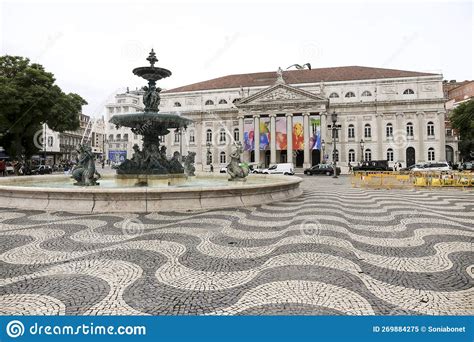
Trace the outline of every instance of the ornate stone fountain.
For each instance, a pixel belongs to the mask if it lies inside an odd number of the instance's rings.
[[[176,151],[171,158],[167,158],[165,145],[160,147],[160,137],[167,135],[171,129],[185,129],[192,121],[179,115],[159,113],[160,95],[161,88],[156,87],[156,81],[171,76],[171,71],[154,65],[158,60],[155,53],[152,49],[147,59],[150,63],[150,66],[134,68],[133,73],[147,80],[149,85],[144,88],[143,102],[145,106],[144,112],[113,116],[110,120],[117,128],[122,126],[131,128],[132,132],[143,137],[143,146],[141,150],[138,145],[134,145],[134,153],[131,159],[125,160],[117,169],[117,178],[126,184],[147,185],[151,182],[167,182],[172,185],[185,179],[184,168],[181,163],[182,157]]]
[[[105,174],[101,176],[96,172],[93,154],[88,146],[79,146],[79,156],[78,163],[72,173],[73,182],[68,175],[23,176],[19,177],[0,177],[0,208],[4,208],[103,213],[122,212],[146,213],[158,211],[195,210],[252,206],[284,200],[301,195],[300,178],[292,176],[266,175],[248,175],[248,168],[241,164],[240,156],[242,152],[242,145],[237,142],[228,167],[230,178],[226,175],[197,172],[194,165],[195,153],[190,151],[182,163],[182,157],[176,151],[171,158],[166,155],[166,146],[160,146],[160,137],[168,134],[170,129],[184,129],[192,121],[178,115],[158,112],[161,89],[156,87],[156,81],[172,74],[169,70],[153,66],[157,61],[153,49],[148,59],[150,66],[136,68],[132,72],[148,81],[143,100],[145,107],[144,112],[115,116],[109,121],[117,126],[129,127],[135,133],[143,136],[143,147],[134,146],[134,155],[120,165],[116,175]],[[100,177],[100,186],[96,186]]]

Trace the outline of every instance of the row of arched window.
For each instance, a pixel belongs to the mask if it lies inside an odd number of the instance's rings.
[[[413,123],[409,122],[406,125],[406,137],[414,137],[414,127]],[[435,127],[433,122],[429,121],[427,124],[427,136],[435,136]],[[364,129],[364,138],[372,138],[372,129],[370,124],[365,124]],[[393,137],[393,123],[386,123],[386,138]],[[348,138],[355,138],[355,128],[353,124],[349,124],[348,129]]]
[[[109,141],[121,141],[121,140],[126,141],[128,141],[129,137],[129,136],[126,132],[123,136],[123,139],[121,134],[116,134],[115,139],[115,140],[114,139],[114,135],[112,134],[109,135],[108,138]]]
[[[386,152],[386,160],[390,162],[394,162],[394,151],[392,148],[388,148]],[[349,149],[348,154],[348,162],[356,162],[356,154],[354,149]],[[371,149],[368,148],[364,150],[364,160],[367,161],[371,161],[372,159],[372,153]],[[435,159],[435,152],[434,148],[430,147],[428,150],[428,161],[434,161]],[[335,152],[336,161],[339,161],[339,154],[337,150]]]
[[[225,128],[221,128],[219,132],[219,143],[225,143],[227,139],[228,132]],[[212,129],[207,129],[206,134],[206,142],[211,142],[212,144],[212,140],[213,134]],[[239,128],[235,128],[233,131],[233,137],[235,141],[239,141],[240,139],[240,132]]]
[[[415,94],[414,90],[410,88],[408,88],[403,91],[403,95],[410,95]],[[350,91],[345,93],[344,97],[347,98],[352,98],[356,97],[355,93],[352,91]],[[372,95],[371,91],[366,90],[361,93],[362,98],[363,97],[371,97]],[[329,95],[329,98],[338,98],[340,97],[338,93],[334,92]],[[206,100],[205,103],[206,106],[211,106],[215,104],[213,100]],[[217,103],[221,105],[225,104],[228,104],[228,101],[224,99],[220,99]],[[174,107],[180,107],[182,106],[180,102],[174,102]],[[231,102],[235,104],[236,102],[240,101],[240,98],[236,98]]]
[[[356,97],[355,93],[351,91],[345,93],[344,97],[349,98],[351,98]],[[364,97],[371,97],[372,95],[372,93],[370,91],[366,90],[362,92],[361,96]],[[413,89],[407,88],[409,89],[405,89],[403,92],[404,95],[409,95],[414,94],[414,93]],[[339,98],[339,94],[335,92],[334,92],[329,95],[329,98]]]
[[[219,162],[222,164],[228,163],[227,162],[226,152],[222,151],[219,154]],[[213,153],[208,154],[207,159],[208,164],[209,164],[213,163],[213,159],[212,154]]]
[[[208,100],[204,102],[206,106],[211,106],[215,104],[213,100]],[[218,102],[219,106],[220,105],[228,104],[228,101],[224,99],[220,99]],[[182,106],[180,102],[174,102],[174,107],[180,107]],[[240,101],[240,98],[236,98],[231,102],[235,104],[236,102]]]
[[[225,129],[221,128],[218,134],[218,142],[221,143],[226,143],[227,139],[227,137],[230,133]],[[212,143],[213,141],[213,133],[212,129],[207,129],[206,134],[206,143]],[[194,144],[195,140],[195,135],[194,130],[189,130],[188,132],[189,142]],[[239,141],[240,137],[240,132],[239,128],[235,128],[233,131],[233,137],[235,141]],[[175,132],[174,137],[174,142],[179,144],[180,140],[180,134],[179,132]],[[113,135],[110,136],[113,138]]]

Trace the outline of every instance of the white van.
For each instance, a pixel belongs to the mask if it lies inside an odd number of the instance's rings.
[[[451,170],[451,168],[447,162],[430,162],[419,166],[415,166],[411,171],[419,172],[428,171],[447,171]]]
[[[263,169],[262,172],[264,174],[277,174],[290,175],[294,175],[294,167],[293,163],[282,163],[280,164],[275,164],[266,169]]]

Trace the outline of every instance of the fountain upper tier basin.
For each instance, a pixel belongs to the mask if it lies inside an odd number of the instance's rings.
[[[156,81],[170,76],[172,74],[170,70],[163,68],[151,66],[147,66],[143,67],[140,67],[133,69],[133,73],[136,75],[148,80]]]
[[[129,127],[135,129],[138,133],[143,134],[148,133],[156,135],[162,135],[166,134],[168,128],[176,129],[177,128],[185,128],[192,123],[192,120],[180,116],[175,114],[146,112],[142,113],[139,113],[116,115],[111,118],[109,122],[119,126]]]
[[[164,211],[177,211],[252,206],[280,201],[299,196],[302,192],[299,186],[301,178],[292,176],[262,175],[250,175],[245,182],[230,182],[227,175],[211,175],[207,173],[198,173],[197,176],[171,186],[159,184],[155,186],[137,187],[120,185],[120,181],[113,175],[107,175],[100,179],[101,187],[81,187],[72,185],[73,181],[69,176],[62,175],[9,177],[0,179],[0,207],[23,209],[93,213],[122,212],[138,212],[142,213]]]

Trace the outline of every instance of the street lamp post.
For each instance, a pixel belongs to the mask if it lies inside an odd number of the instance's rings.
[[[179,138],[179,142],[180,146],[179,145],[180,151],[179,149],[180,156],[182,159],[183,152],[182,135],[182,128],[180,127],[181,128],[177,128],[175,132],[177,133]]]
[[[333,178],[338,178],[337,173],[337,164],[336,145],[336,138],[338,127],[336,124],[337,122],[337,114],[335,111],[331,114],[332,126],[333,148]]]
[[[364,160],[363,152],[364,148],[364,141],[362,138],[360,141],[361,156],[360,158],[361,164],[362,164]]]
[[[321,163],[324,164],[325,162],[325,143],[324,138],[321,142],[321,151],[322,149]]]
[[[210,150],[211,146],[211,142],[208,141],[206,144],[207,148],[207,153],[206,164],[209,165],[210,165],[210,156],[211,154]]]
[[[47,136],[46,123],[44,123],[43,126],[43,160],[43,164],[46,165],[47,149]],[[41,164],[41,159],[40,161],[40,166]]]

